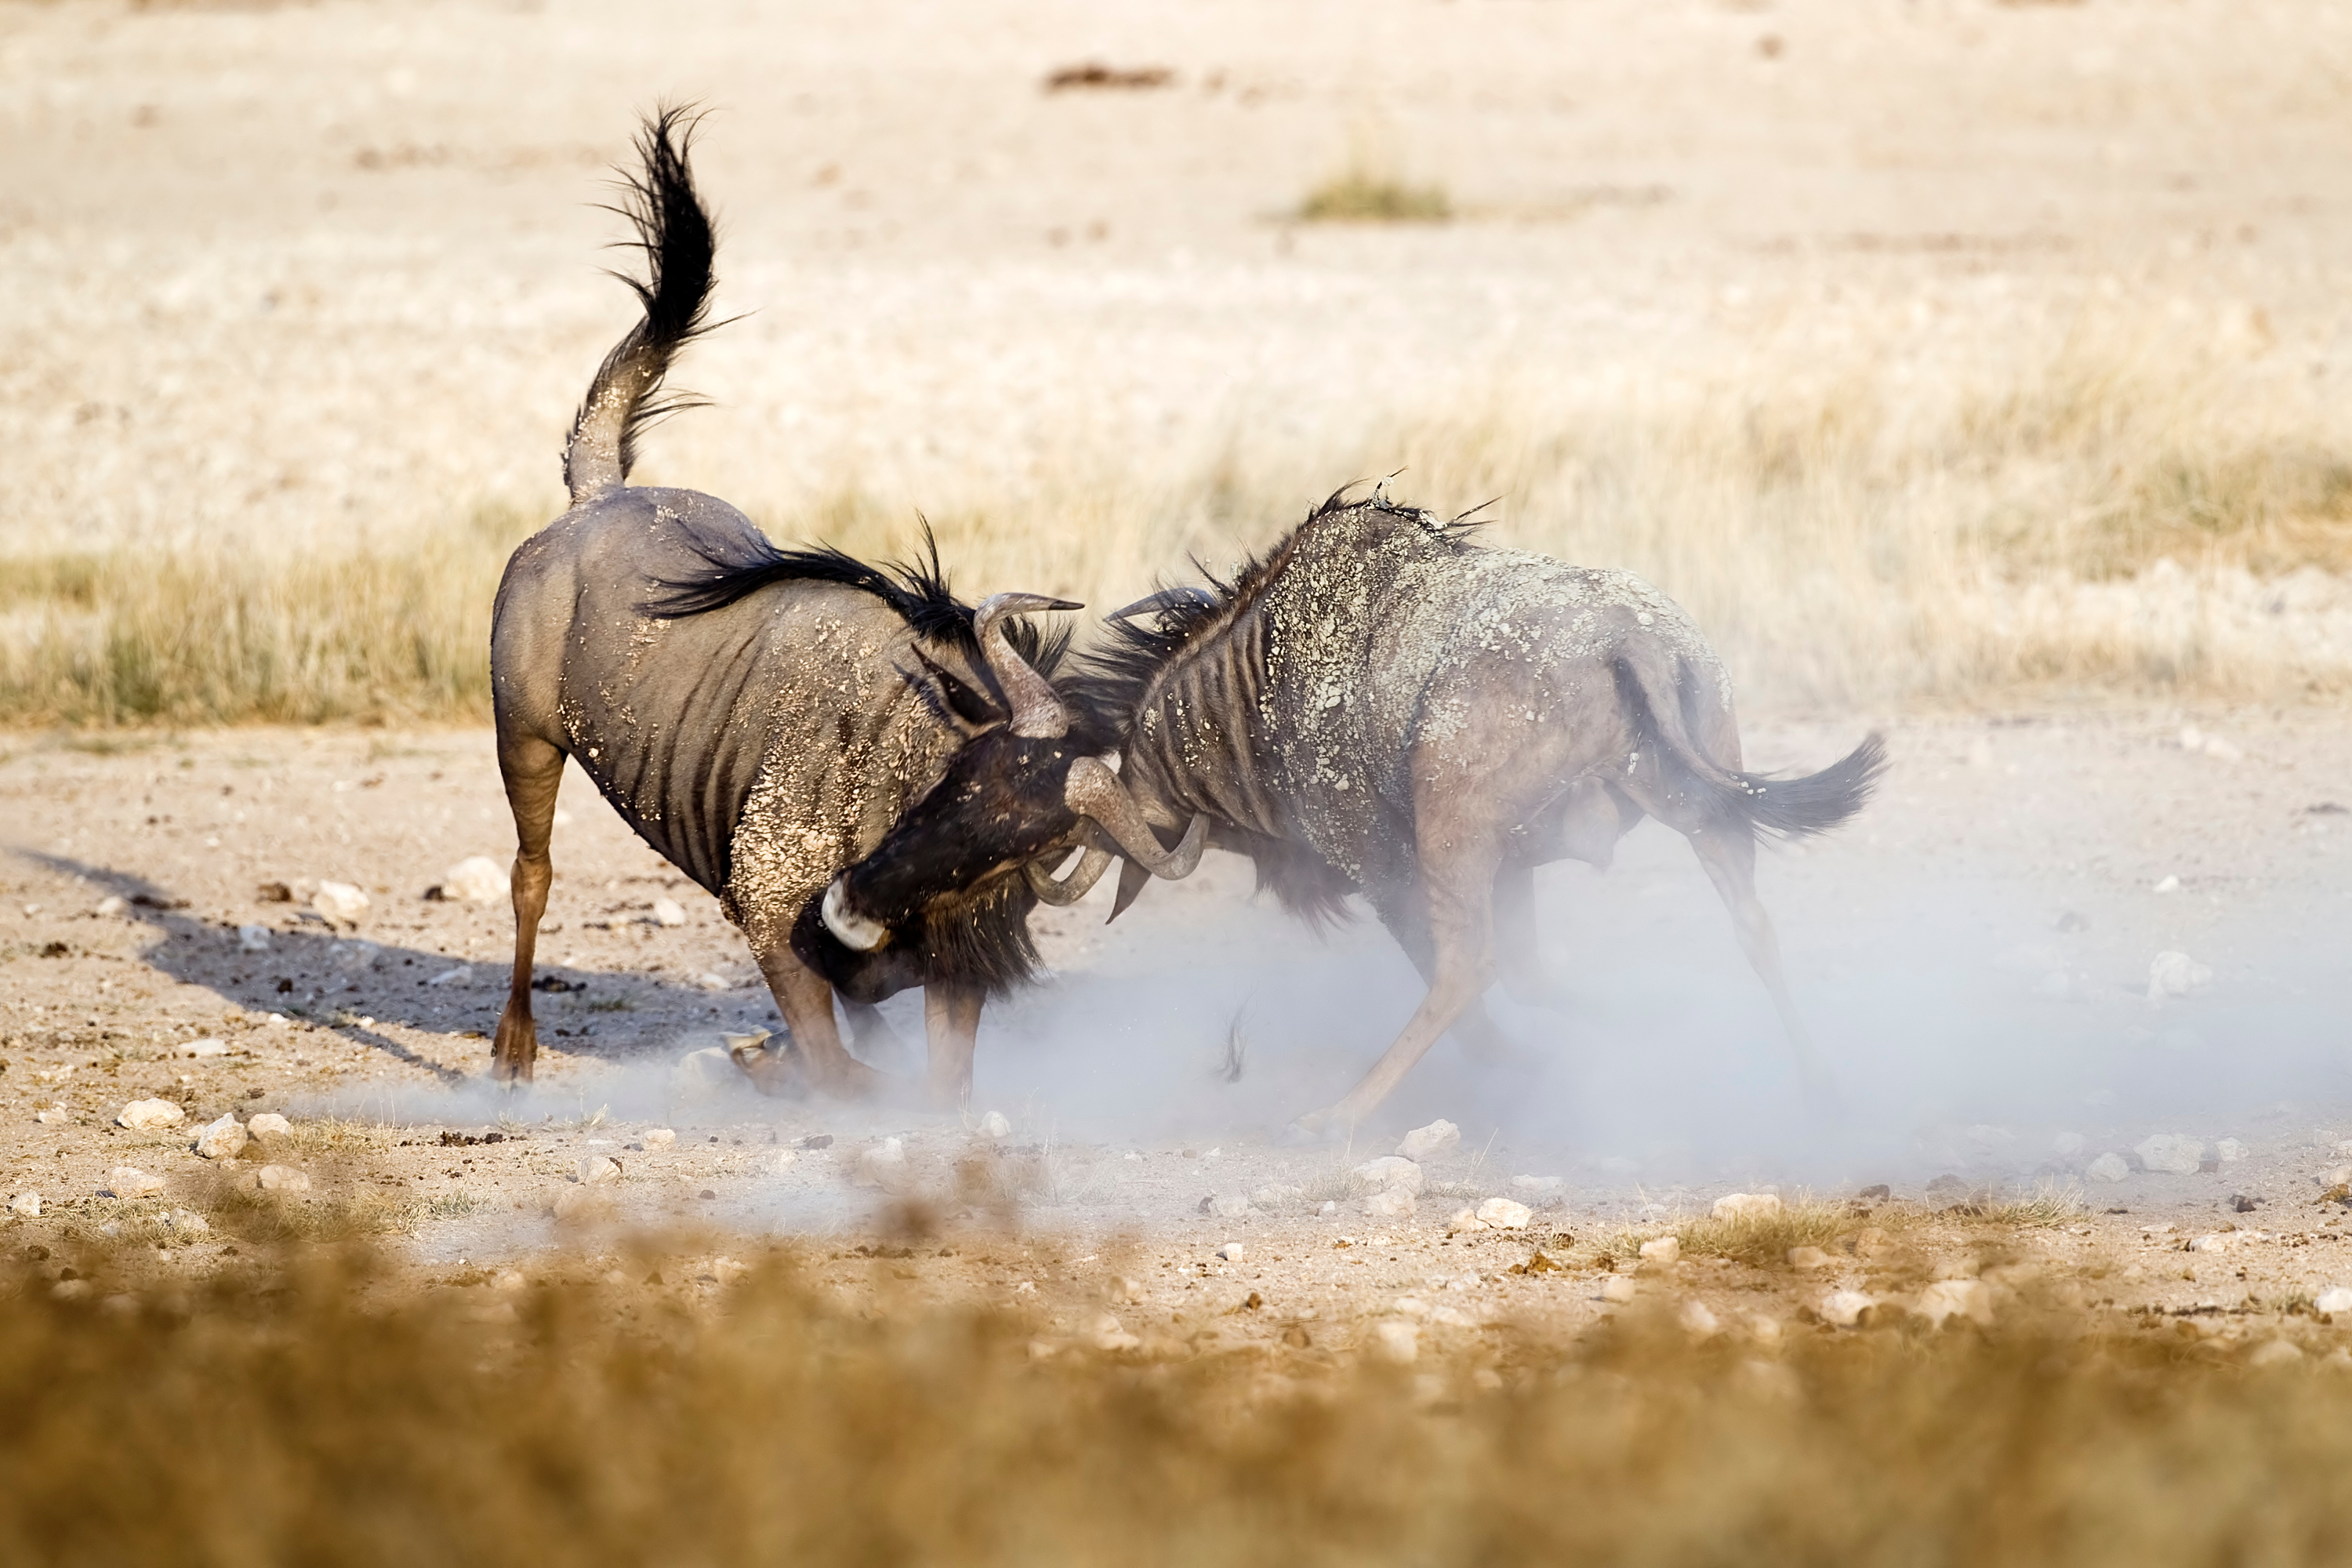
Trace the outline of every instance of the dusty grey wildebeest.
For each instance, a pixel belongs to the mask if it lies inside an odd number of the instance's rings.
[[[1262,884],[1309,919],[1337,915],[1349,893],[1363,893],[1428,982],[1427,995],[1388,1052],[1339,1103],[1299,1120],[1307,1134],[1349,1127],[1373,1109],[1449,1026],[1484,1023],[1481,996],[1497,973],[1516,996],[1540,1001],[1552,993],[1538,960],[1531,879],[1538,865],[1571,857],[1605,866],[1618,839],[1648,814],[1685,835],[1731,913],[1742,945],[1773,1000],[1809,1082],[1821,1074],[1782,977],[1776,936],[1752,885],[1757,835],[1810,836],[1843,823],[1863,805],[1885,759],[1875,734],[1823,772],[1772,779],[1743,772],[1729,681],[1713,650],[1683,611],[1639,577],[1472,543],[1464,529],[1378,497],[1354,505],[1336,495],[1262,559],[1210,590],[1171,590],[1110,618],[1109,641],[1072,690],[1120,741],[1126,784],[1157,826],[1206,817],[1212,844],[1252,855]],[[887,923],[888,909],[915,907],[903,866],[935,859],[925,841],[961,833],[950,801],[922,802],[827,893],[826,909]],[[1058,844],[1070,832],[1067,809],[1031,823],[1031,844]],[[1115,916],[1143,885],[1123,869]]]
[[[679,115],[667,110],[646,126],[625,205],[649,264],[641,320],[603,362],[573,425],[564,458],[571,509],[520,547],[508,565],[493,613],[492,670],[499,759],[519,838],[512,881],[517,941],[509,995],[496,1035],[493,1068],[501,1079],[529,1079],[537,1047],[530,995],[535,937],[551,887],[551,827],[565,757],[574,758],[637,834],[708,890],[744,933],[789,1027],[789,1047],[739,1052],[738,1061],[763,1089],[871,1090],[877,1078],[842,1046],[832,1007],[838,988],[862,1030],[877,1023],[869,1005],[906,986],[924,985],[931,1095],[949,1102],[965,1096],[983,996],[1027,973],[1035,958],[1024,921],[1039,898],[1074,898],[1035,865],[986,866],[951,851],[905,939],[886,948],[844,948],[817,918],[816,899],[844,868],[873,847],[908,804],[940,790],[970,807],[1026,808],[1016,784],[1068,773],[1092,780],[1096,817],[1070,834],[1128,843],[1143,860],[1181,875],[1191,861],[1163,853],[1048,678],[1063,649],[1015,616],[1077,606],[1031,595],[996,595],[972,610],[950,596],[933,548],[928,563],[882,570],[829,550],[780,551],[731,505],[689,489],[626,487],[635,437],[675,403],[659,395],[672,356],[704,330],[715,242],[694,187]]]

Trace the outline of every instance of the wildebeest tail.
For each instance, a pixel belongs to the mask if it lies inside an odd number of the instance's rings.
[[[605,356],[575,417],[566,448],[563,475],[573,504],[624,484],[634,464],[636,439],[656,421],[699,401],[686,395],[661,396],[663,379],[677,352],[707,330],[706,313],[711,290],[715,240],[711,220],[693,186],[689,158],[692,121],[682,108],[663,107],[643,126],[636,140],[642,171],[622,176],[623,198],[615,210],[630,220],[647,261],[646,279],[619,275],[640,300],[643,318]]]
[[[1845,756],[1817,773],[1797,776],[1765,775],[1731,770],[1706,753],[1690,733],[1685,719],[1682,686],[1673,657],[1653,645],[1636,644],[1622,648],[1616,666],[1619,680],[1637,707],[1639,722],[1651,740],[1673,758],[1687,779],[1708,793],[1720,814],[1748,822],[1756,830],[1786,837],[1808,837],[1828,831],[1849,820],[1864,807],[1888,761],[1883,738],[1874,731]]]

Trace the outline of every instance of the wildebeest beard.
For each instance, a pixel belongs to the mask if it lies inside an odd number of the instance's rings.
[[[960,894],[935,899],[923,907],[918,940],[895,942],[872,952],[857,952],[844,945],[825,927],[820,914],[821,899],[810,899],[798,916],[791,936],[793,952],[847,999],[871,1004],[914,986],[950,985],[982,989],[992,994],[1029,979],[1040,960],[1027,926],[1027,916],[1038,900],[1021,876],[997,877]]]

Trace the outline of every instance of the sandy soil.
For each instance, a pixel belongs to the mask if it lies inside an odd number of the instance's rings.
[[[1214,1321],[1240,1335],[1443,1307],[1465,1324],[1617,1310],[1598,1295],[1610,1237],[1698,1213],[1732,1189],[1843,1195],[1885,1181],[1895,1204],[1852,1224],[1893,1226],[1891,1250],[1801,1273],[1694,1258],[1639,1286],[1696,1294],[1721,1313],[1787,1316],[1844,1284],[1898,1298],[1940,1268],[2028,1264],[2092,1301],[2231,1315],[2352,1280],[2328,1183],[2350,1133],[2340,1031],[2345,828],[2330,800],[2352,745],[2331,715],[2206,714],[2189,750],[2179,714],[1903,722],[1887,795],[1850,834],[1766,867],[1799,991],[1847,1086],[1843,1116],[1809,1119],[1786,1079],[1769,1018],[1692,862],[1669,833],[1645,827],[1608,875],[1559,867],[1540,883],[1550,955],[1575,997],[1568,1019],[1495,1008],[1525,1056],[1480,1064],[1444,1046],[1349,1148],[1286,1150],[1269,1139],[1284,1119],[1344,1088],[1411,1007],[1411,973],[1373,927],[1321,941],[1248,898],[1247,868],[1222,856],[1104,931],[1102,896],[1037,922],[1053,976],[989,1014],[971,1112],[765,1100],[691,1054],[777,1019],[716,905],[637,843],[576,775],[567,787],[540,996],[546,1058],[531,1091],[509,1099],[483,1079],[510,930],[506,910],[425,898],[452,863],[508,841],[487,734],[247,731],[79,744],[20,738],[0,765],[9,851],[0,925],[0,1187],[43,1194],[43,1216],[12,1223],[16,1243],[214,1205],[258,1156],[311,1175],[310,1204],[384,1227],[421,1267],[586,1267],[628,1228],[716,1231],[735,1249],[794,1237],[841,1249],[844,1283],[896,1289],[917,1234],[924,1288],[1011,1294],[1024,1279],[1060,1316],[1124,1291],[1136,1326]],[[1346,1173],[1437,1114],[1464,1128],[1406,1219],[1368,1218]],[[2203,1141],[2208,1170],[2097,1181],[2089,1162],[2163,1131]],[[266,1110],[291,1115],[295,1132],[217,1167],[191,1152],[196,1126]],[[1937,1210],[2042,1191],[2074,1196],[2085,1211],[2025,1232]],[[2150,953],[2185,950],[2216,972],[2201,995],[2149,1004]],[[373,900],[355,931],[268,892],[353,882]],[[1821,757],[1835,739],[1816,726],[1765,725],[1750,748],[1766,763]],[[1461,1232],[1451,1217],[1496,1194],[1533,1202],[1529,1231]],[[126,1103],[153,1097],[184,1108],[182,1127],[142,1133],[114,1124]],[[136,1204],[104,1196],[126,1163],[163,1177],[163,1194]],[[1217,1071],[1235,1013],[1245,1048],[1238,1084]],[[193,1267],[228,1243],[215,1234],[172,1255]],[[905,1165],[876,1173],[866,1157],[895,1137]],[[920,1026],[908,996],[886,1010],[909,1040]],[[652,923],[658,897],[685,909],[682,927]],[[582,1183],[583,1161],[616,1160],[613,1179]],[[1540,1248],[1563,1269],[1515,1274]]]

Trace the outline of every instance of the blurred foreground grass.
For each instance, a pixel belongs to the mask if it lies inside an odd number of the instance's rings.
[[[1409,1365],[1358,1351],[1345,1324],[1306,1324],[1307,1345],[1160,1354],[1068,1346],[1042,1358],[1022,1317],[824,1287],[782,1252],[728,1285],[738,1266],[652,1253],[545,1268],[535,1281],[462,1268],[426,1281],[323,1251],[197,1282],[131,1254],[84,1257],[60,1291],[58,1260],[9,1265],[0,1307],[0,1559],[30,1563],[887,1563],[2003,1564],[2288,1563],[2337,1560],[2352,1541],[2342,1477],[2352,1458],[2352,1377],[2311,1358],[2251,1354],[2168,1326],[2137,1331],[2021,1310],[2001,1329],[1819,1331],[1692,1340],[1659,1314],[1636,1312],[1576,1340],[1499,1329],[1430,1337]]]
[[[1218,568],[1270,542],[1337,485],[1402,468],[1391,493],[1446,513],[1494,500],[1487,541],[1643,573],[1694,612],[1752,700],[1808,705],[1950,703],[2027,689],[2273,700],[2344,689],[2352,671],[2352,435],[2303,390],[2231,354],[2143,333],[2086,331],[2042,353],[1927,374],[1884,348],[1759,362],[1737,375],[1601,398],[1521,377],[1447,405],[1367,415],[1351,435],[1300,442],[1246,428],[1190,468],[1140,479],[1102,453],[1066,461],[1014,493],[953,498],[932,514],[949,565],[970,596],[1013,586],[1117,605],[1201,559]],[[487,501],[350,554],[300,555],[226,545],[0,559],[0,723],[478,719],[486,713],[488,607],[507,552],[553,510]],[[904,552],[914,518],[854,487],[763,522],[779,539],[827,541],[868,556]]]

